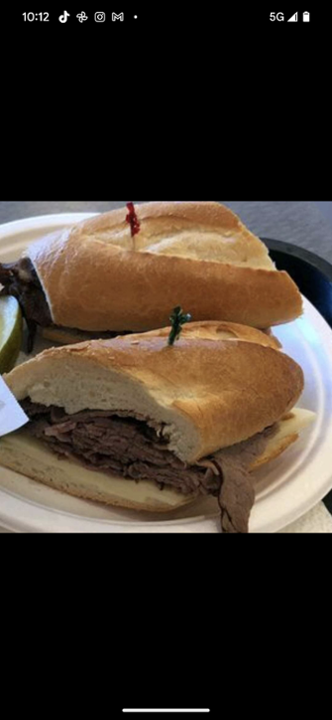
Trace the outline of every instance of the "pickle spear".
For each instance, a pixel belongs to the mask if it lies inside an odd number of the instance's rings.
[[[23,325],[21,309],[18,302],[14,296],[4,296],[0,298],[0,374],[10,371],[14,366],[21,349],[23,334]]]

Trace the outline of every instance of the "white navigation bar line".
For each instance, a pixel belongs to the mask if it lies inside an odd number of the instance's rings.
[[[211,709],[205,708],[207,709],[130,709],[124,708],[126,709],[122,709],[122,712],[127,713],[209,713]]]

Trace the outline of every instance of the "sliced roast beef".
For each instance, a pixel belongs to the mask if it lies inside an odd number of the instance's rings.
[[[15,262],[7,264],[0,264],[0,282],[4,287],[0,294],[12,295],[16,297],[20,304],[24,316],[27,320],[32,321],[44,327],[52,324],[49,308],[42,288],[38,277],[30,259],[26,257]]]
[[[149,423],[142,416],[128,417],[128,413],[98,410],[92,411],[88,410],[70,415],[66,414],[63,408],[42,406],[27,399],[21,403],[30,420],[28,427],[31,434],[40,439],[59,456],[73,457],[80,460],[89,469],[100,469],[118,474],[129,480],[149,480],[158,484],[162,490],[166,484],[185,494],[210,494],[217,497],[221,511],[222,528],[224,532],[247,532],[249,515],[254,502],[254,490],[248,470],[254,458],[262,452],[268,439],[275,431],[274,426],[246,441],[219,451],[205,459],[207,466],[185,464],[169,451],[165,424]]]
[[[48,326],[52,324],[51,316],[44,292],[41,286],[39,279],[29,258],[25,257],[15,262],[7,264],[0,264],[0,283],[4,286],[1,291],[0,295],[13,295],[18,301],[27,324],[28,331],[26,352],[30,353],[33,348],[34,341],[37,325],[44,327]]]

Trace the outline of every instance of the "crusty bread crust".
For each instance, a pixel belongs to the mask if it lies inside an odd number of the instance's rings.
[[[182,337],[190,339],[200,339],[221,340],[228,339],[241,340],[271,347],[275,349],[280,349],[281,345],[278,339],[271,334],[264,333],[258,329],[236,323],[217,321],[202,321],[198,322],[191,322],[183,326],[181,332]],[[159,337],[164,338],[168,338],[171,328],[170,327],[161,328],[145,332],[143,337],[150,338]],[[122,337],[124,342],[133,343],[142,339],[142,334],[129,334]]]
[[[167,346],[166,337],[150,336],[95,341],[46,350],[35,358],[16,368],[3,378],[19,401],[29,395],[34,402],[59,405],[71,414],[87,408],[121,410],[166,424],[170,440],[169,447],[181,460],[191,463],[221,448],[243,441],[277,421],[294,406],[303,389],[303,373],[298,364],[282,352],[266,345],[269,338],[261,333],[264,344],[241,339],[240,328],[237,339],[211,339],[204,336],[204,329],[201,338],[197,332],[194,338],[185,334],[171,347]],[[246,328],[243,334],[248,337]]]
[[[187,337],[192,338],[197,337],[209,339],[241,339],[272,347],[279,350],[282,347],[280,341],[269,331],[264,332],[257,329],[230,322],[206,321],[192,322],[182,328],[182,333]],[[95,339],[101,339],[94,336],[96,335],[85,331],[81,331],[55,326],[41,328],[41,334],[43,338],[62,345],[78,343]],[[169,335],[170,327],[148,331],[144,334],[148,337],[165,337]],[[134,333],[122,336],[129,342],[136,340],[141,335]]]
[[[227,320],[262,328],[290,321],[302,313],[302,301],[298,289],[287,273],[276,271],[264,244],[250,232],[230,210],[217,203],[148,203],[136,207],[141,226],[139,234],[135,236],[135,250],[126,219],[126,207],[91,219],[30,245],[27,252],[35,267],[49,304],[53,322],[58,325],[92,331],[143,331],[166,326],[173,307],[180,305],[197,320]]]

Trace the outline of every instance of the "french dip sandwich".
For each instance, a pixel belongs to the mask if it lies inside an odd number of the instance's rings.
[[[279,350],[276,341],[258,330],[227,322],[194,322],[184,327],[178,340],[171,348],[166,342],[171,328],[107,340],[94,340],[75,345],[49,349],[4,376],[5,381],[29,417],[29,423],[22,429],[0,439],[0,464],[53,487],[76,496],[116,506],[165,513],[207,495],[214,496],[220,509],[222,531],[247,533],[250,513],[255,497],[251,471],[276,457],[297,439],[299,431],[315,418],[312,412],[293,408],[303,391],[303,372],[297,363]]]
[[[2,292],[18,298],[31,333],[38,327],[42,328],[44,337],[64,343],[85,339],[85,332],[96,336],[145,331],[167,326],[170,308],[178,305],[189,308],[194,320],[227,320],[263,329],[293,320],[302,313],[302,300],[296,285],[285,271],[277,271],[264,244],[244,226],[238,217],[226,207],[214,202],[155,202],[135,206],[136,234],[132,236],[126,207],[103,214],[47,236],[30,245],[21,259],[13,263],[0,265],[0,282],[4,287]]]

